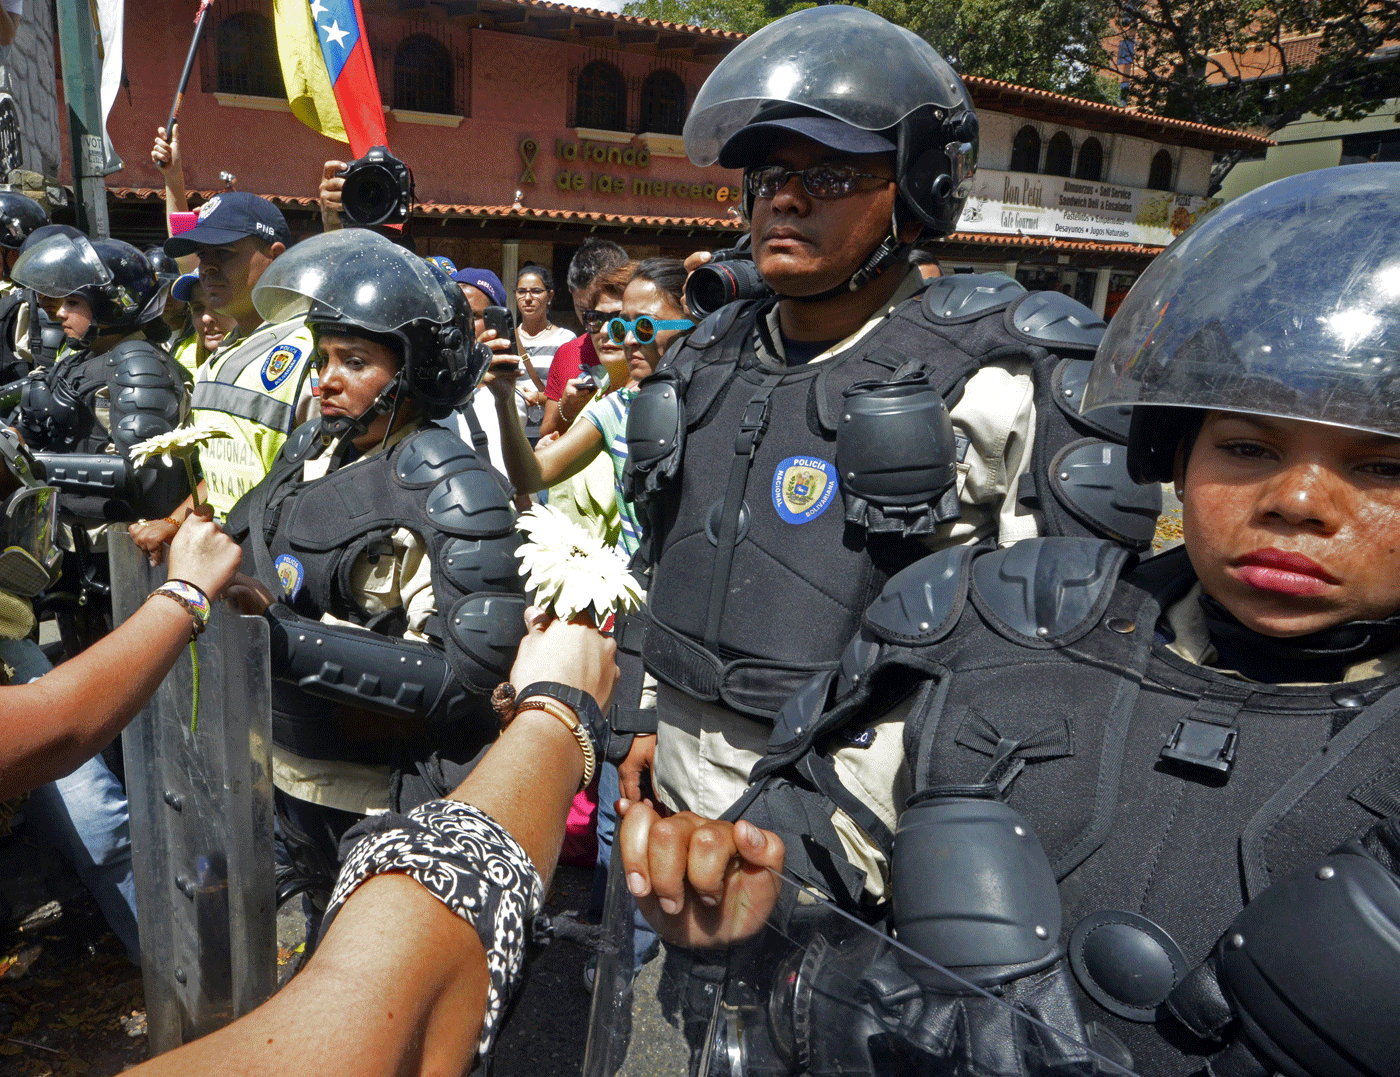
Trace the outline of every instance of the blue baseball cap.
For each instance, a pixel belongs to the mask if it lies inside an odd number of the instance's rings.
[[[189,302],[193,289],[199,282],[199,277],[197,273],[187,273],[179,277],[172,285],[170,291],[170,298],[180,302]]]
[[[494,273],[488,270],[472,268],[460,269],[452,275],[452,279],[459,284],[465,284],[476,287],[486,295],[495,306],[506,306],[506,293],[500,278]]]
[[[431,255],[426,257],[427,261],[436,265],[450,278],[458,271],[455,265],[450,259],[445,256],[437,255]]]
[[[278,242],[291,246],[291,234],[283,214],[268,200],[246,192],[230,191],[213,195],[198,210],[198,222],[195,227],[165,241],[164,252],[175,258],[197,253],[201,247],[228,244],[252,235],[269,243]]]

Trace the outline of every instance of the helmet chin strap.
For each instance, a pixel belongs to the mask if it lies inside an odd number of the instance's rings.
[[[898,237],[899,227],[894,213],[892,211],[889,232],[849,278],[841,284],[814,295],[794,296],[778,293],[779,298],[805,303],[824,301],[836,296],[858,291],[880,276],[893,265],[906,259],[912,244],[902,242]]]
[[[322,417],[319,435],[324,447],[337,442],[331,461],[332,470],[342,464],[349,453],[355,438],[366,433],[377,417],[386,412],[391,412],[390,424],[381,442],[381,448],[392,428],[398,411],[400,382],[402,377],[402,372],[395,374],[367,410],[358,417],[338,416],[328,420]]]

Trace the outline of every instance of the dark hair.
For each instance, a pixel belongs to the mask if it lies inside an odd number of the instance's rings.
[[[528,263],[519,269],[516,282],[517,288],[521,279],[528,274],[537,275],[546,291],[554,291],[553,274],[544,266],[534,263]]]
[[[587,301],[590,306],[596,303],[600,296],[607,295],[620,300],[628,283],[632,280],[638,264],[629,260],[618,265],[604,269],[594,277],[586,291]]]
[[[909,253],[907,260],[909,264],[917,266],[924,265],[938,265],[938,258],[931,252],[926,249],[918,247],[912,247]]]
[[[639,278],[650,282],[667,295],[676,307],[682,311],[687,309],[684,300],[684,287],[687,274],[682,260],[677,258],[655,257],[641,260],[636,266],[633,279]]]
[[[619,245],[608,239],[588,239],[575,254],[571,260],[567,276],[567,286],[571,292],[583,291],[604,271],[616,268],[628,262],[627,252]]]

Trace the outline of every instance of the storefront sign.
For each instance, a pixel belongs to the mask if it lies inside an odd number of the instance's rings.
[[[1197,197],[1062,177],[979,169],[957,230],[970,233],[1019,234],[1067,239],[1165,246],[1201,217],[1223,203],[1223,199]]]
[[[642,170],[650,168],[651,156],[647,147],[628,144],[608,144],[589,141],[573,142],[562,139],[554,139],[554,156],[563,165],[554,174],[554,185],[561,192],[625,195],[647,198],[677,198],[707,202],[729,202],[739,200],[740,188],[722,184],[622,174],[612,171],[601,171],[582,166],[599,165],[605,168]],[[517,147],[523,166],[520,178],[521,183],[536,183],[534,169],[539,147],[535,139],[525,135]]]

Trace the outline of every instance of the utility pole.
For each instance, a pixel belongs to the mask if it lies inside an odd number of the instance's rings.
[[[107,170],[99,89],[101,75],[98,61],[97,32],[94,25],[90,0],[57,0],[58,30],[78,221],[78,227],[92,238],[108,238],[110,233],[105,180]]]

